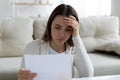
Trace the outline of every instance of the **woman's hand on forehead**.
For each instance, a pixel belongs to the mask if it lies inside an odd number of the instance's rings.
[[[72,35],[74,36],[78,34],[79,34],[79,27],[80,25],[74,16],[67,16],[69,17],[65,17],[64,20],[64,21],[67,26],[71,26],[73,29],[73,34]]]

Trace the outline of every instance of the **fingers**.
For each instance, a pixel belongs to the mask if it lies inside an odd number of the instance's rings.
[[[70,17],[66,17],[65,16],[64,21],[67,26],[71,26],[73,29],[73,35],[75,35],[79,34],[79,26],[80,26],[78,22],[74,16],[68,16]]]
[[[33,80],[34,77],[36,77],[37,73],[34,73],[29,70],[24,69],[20,69],[18,75],[18,79],[21,80]]]
[[[70,17],[65,17],[64,19],[65,23],[69,24],[69,26],[72,25],[78,25],[78,22],[74,16],[68,16]]]
[[[68,16],[72,19],[75,20],[77,19],[73,16]]]

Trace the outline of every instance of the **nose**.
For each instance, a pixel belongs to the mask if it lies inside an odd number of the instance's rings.
[[[65,36],[65,32],[63,31],[61,31],[60,34],[61,37],[64,37]]]

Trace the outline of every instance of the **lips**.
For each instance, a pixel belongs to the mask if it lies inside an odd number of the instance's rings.
[[[58,39],[56,40],[62,41],[66,40],[64,39]]]

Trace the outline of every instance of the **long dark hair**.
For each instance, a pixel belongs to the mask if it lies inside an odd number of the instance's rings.
[[[78,22],[79,22],[78,16],[75,10],[72,6],[64,4],[61,4],[59,5],[54,9],[49,18],[47,24],[45,32],[42,38],[45,42],[47,42],[51,40],[52,39],[51,34],[51,27],[53,19],[58,15],[69,16],[70,16],[70,15],[75,17]],[[67,45],[74,46],[73,44],[72,37],[72,35],[68,40],[67,42],[69,44]]]

